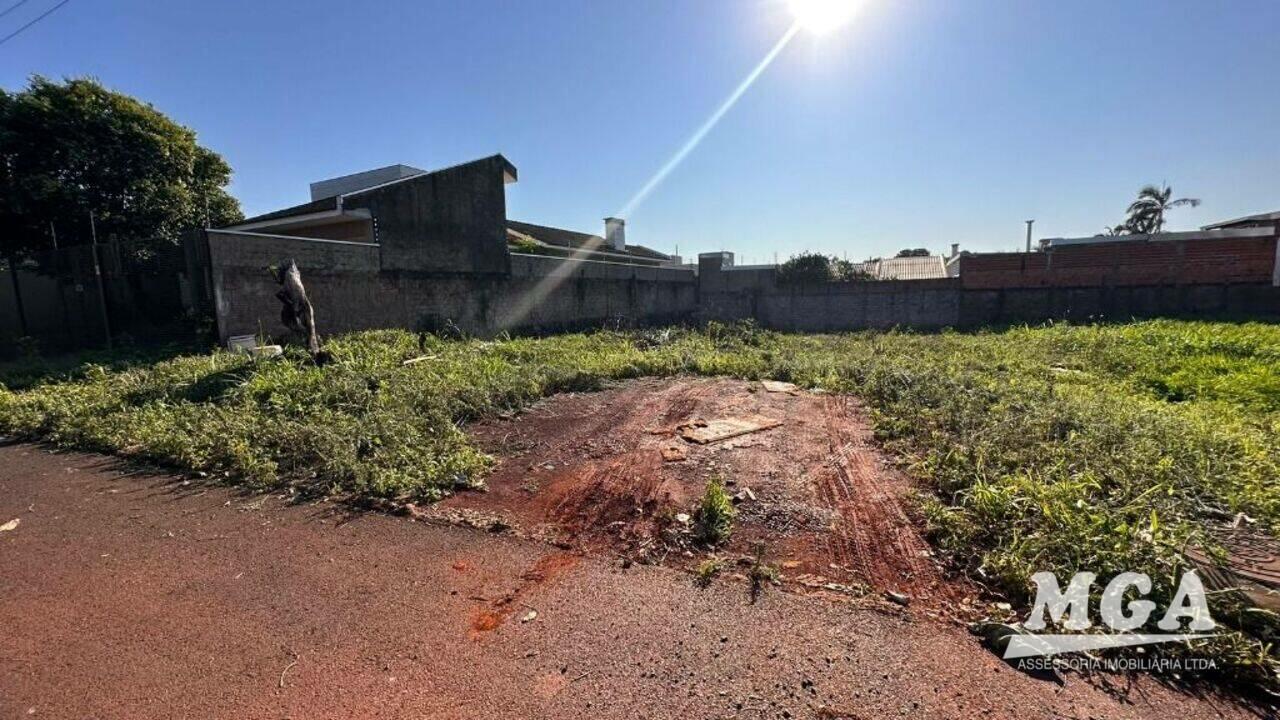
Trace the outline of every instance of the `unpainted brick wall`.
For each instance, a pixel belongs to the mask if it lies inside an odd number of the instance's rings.
[[[988,253],[965,256],[960,259],[960,277],[965,289],[1060,287],[1096,287],[1271,283],[1277,260],[1277,237],[1267,237],[1164,241],[1129,241],[1063,246],[1036,253]]]

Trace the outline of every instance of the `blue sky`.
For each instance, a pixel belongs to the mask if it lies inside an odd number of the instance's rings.
[[[628,240],[666,251],[736,250],[741,264],[811,249],[861,258],[921,245],[942,252],[953,241],[975,251],[1020,247],[1026,218],[1036,218],[1036,237],[1092,234],[1117,221],[1140,185],[1168,181],[1178,194],[1203,198],[1203,206],[1174,212],[1170,230],[1280,207],[1280,1],[1135,2],[971,0],[867,0],[856,19],[828,36],[799,33],[713,131],[628,218]],[[401,161],[430,169],[501,151],[520,169],[520,183],[508,187],[509,217],[595,232],[653,175],[787,31],[792,18],[785,0],[585,0],[328,2],[75,0],[0,48],[0,86],[17,90],[30,74],[95,76],[112,88],[138,96],[198,132],[201,142],[224,155],[236,171],[232,189],[250,215],[305,201],[309,181]],[[0,19],[0,36],[53,5],[56,0],[33,0]]]

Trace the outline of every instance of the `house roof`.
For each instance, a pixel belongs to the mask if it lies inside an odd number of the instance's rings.
[[[881,258],[853,264],[855,271],[863,272],[877,280],[909,280],[947,278],[948,274],[945,258],[938,256],[924,256],[922,257]]]
[[[501,165],[506,182],[514,182],[517,177],[517,170],[504,156],[498,154],[493,156],[430,171],[422,171],[363,187],[350,189],[332,196],[322,198],[298,205],[245,219],[227,227],[234,228],[260,222],[288,218],[316,213],[337,211],[341,206],[341,198],[357,195],[428,175],[444,172],[472,164],[496,159]],[[376,178],[378,173],[385,170],[401,168],[407,171],[418,170],[409,166],[396,165],[334,179],[332,180],[344,180],[365,175]]]
[[[234,224],[230,227],[271,220],[281,219],[320,212],[337,210],[337,196],[332,196],[248,218]]]
[[[603,237],[596,235],[558,228],[511,220],[507,222],[509,229],[522,235],[527,236],[548,245],[576,250],[581,249],[600,253],[623,254],[645,259],[662,261],[669,260],[670,256],[643,246],[627,244],[624,251],[619,251],[611,247]]]
[[[511,220],[507,220],[507,224],[510,229],[533,238],[546,244],[575,249],[596,249],[602,247],[607,247],[605,239],[600,236],[564,229]]]
[[[1268,224],[1280,222],[1280,211],[1265,213],[1252,215],[1208,225],[1202,226],[1203,230],[1223,229],[1241,225]]]

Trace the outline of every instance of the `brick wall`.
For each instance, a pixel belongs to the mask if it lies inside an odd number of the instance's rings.
[[[1270,236],[1166,241],[1128,241],[1062,246],[1035,253],[988,253],[965,256],[960,259],[960,277],[965,289],[1108,287],[1207,284],[1272,283],[1277,261],[1277,237]]]

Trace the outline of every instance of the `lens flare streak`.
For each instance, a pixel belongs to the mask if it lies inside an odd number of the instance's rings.
[[[797,22],[792,25],[758,65],[752,70],[716,110],[660,169],[623,207],[615,216],[627,219],[634,209],[640,205],[647,197],[698,146],[705,137],[733,107],[745,93],[764,72],[801,29],[801,24]]]
[[[616,213],[615,217],[628,218],[631,213],[701,142],[772,63],[802,28],[801,22],[796,22],[789,28],[775,45],[714,112],[641,189]],[[523,325],[537,307],[561,285],[574,274],[574,265],[584,259],[596,247],[585,247],[576,249],[556,267],[554,271],[544,277],[514,305],[501,311],[497,324],[505,330]]]

